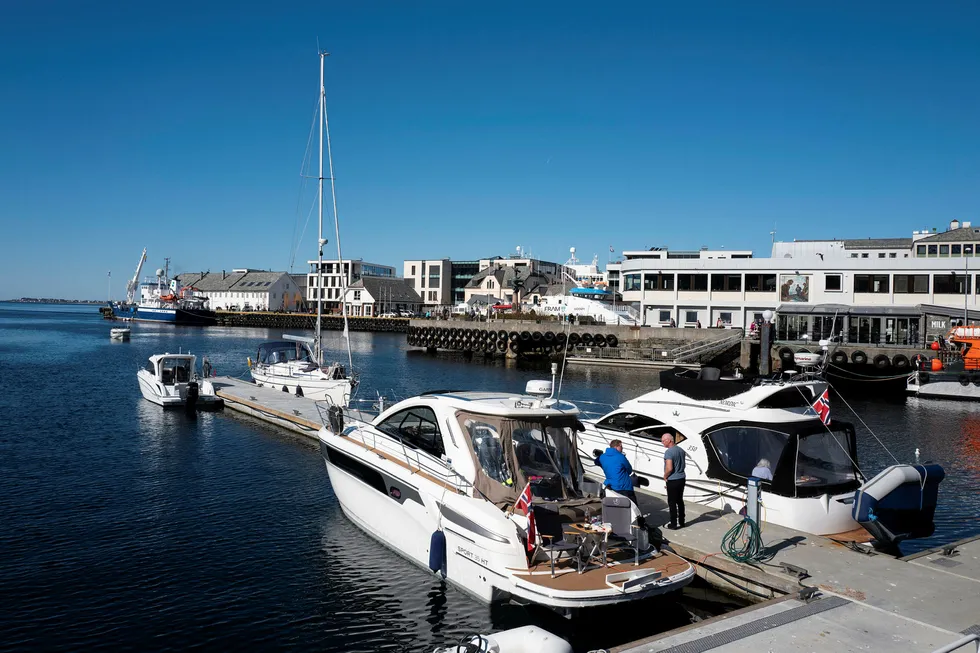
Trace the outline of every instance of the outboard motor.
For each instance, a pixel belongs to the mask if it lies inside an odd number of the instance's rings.
[[[199,387],[197,382],[192,381],[187,384],[185,394],[185,404],[184,402],[185,411],[189,413],[194,413],[196,410],[196,406],[199,396]]]
[[[938,499],[938,485],[946,477],[943,468],[936,464],[923,465],[895,465],[888,467],[856,491],[852,512],[853,518],[872,535],[881,545],[894,546],[904,540],[931,536],[935,530],[934,515]]]

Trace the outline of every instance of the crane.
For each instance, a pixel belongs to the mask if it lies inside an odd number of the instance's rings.
[[[134,304],[136,300],[136,293],[139,282],[139,277],[142,267],[146,260],[146,248],[144,248],[132,279],[127,283],[127,304]]]

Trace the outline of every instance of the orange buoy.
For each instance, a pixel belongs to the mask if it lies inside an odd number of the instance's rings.
[[[943,367],[942,361],[938,358],[934,358],[931,362],[931,371],[935,372],[942,371]]]
[[[937,341],[933,341],[930,346],[930,348],[934,351],[939,351],[940,347],[939,342]]]

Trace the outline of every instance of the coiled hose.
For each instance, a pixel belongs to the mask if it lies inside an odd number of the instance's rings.
[[[727,556],[737,562],[745,563],[752,561],[758,561],[766,557],[759,527],[757,522],[745,516],[743,519],[730,528],[722,538],[721,551]]]

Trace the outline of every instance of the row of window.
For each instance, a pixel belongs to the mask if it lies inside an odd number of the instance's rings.
[[[888,253],[882,252],[877,253],[877,258],[881,259],[888,258],[897,258],[897,253],[893,252]],[[850,258],[861,258],[866,259],[870,258],[870,254],[868,252],[860,253],[855,252],[850,254]],[[910,254],[906,253],[903,253],[903,258],[908,258]]]
[[[980,244],[974,244],[924,244],[916,246],[916,257],[941,257],[980,256]]]
[[[708,291],[710,276],[710,287],[713,292],[741,292],[743,288],[743,274],[695,274],[649,273],[642,275],[642,289],[649,291],[672,291],[676,288],[681,291]],[[775,292],[777,287],[776,274],[745,274],[744,279],[744,288],[746,292]],[[641,274],[626,274],[624,278],[624,291],[641,290]]]
[[[930,294],[930,275],[926,274],[908,275],[889,275],[854,275],[854,293],[885,294],[892,292],[899,294]],[[971,294],[971,279],[968,275],[950,273],[945,275],[940,274],[932,275],[932,292],[936,294]],[[828,285],[834,276],[838,278],[833,283],[836,287],[827,286],[826,290],[840,290],[840,275],[827,275]],[[890,291],[890,280],[893,281],[893,289]]]
[[[932,279],[933,292],[937,294],[971,294],[971,278],[965,275],[952,273],[947,275],[941,274],[855,274],[853,293],[886,294],[893,292],[903,294],[930,294],[930,275]],[[737,274],[671,274],[655,273],[642,275],[642,289],[648,291],[673,291],[675,286],[682,291],[707,291],[710,277],[710,287],[713,292],[739,292],[743,289],[742,276]],[[776,292],[776,274],[745,274],[744,279],[745,292]],[[824,291],[843,292],[843,274],[826,274]],[[640,290],[640,274],[626,274],[624,291]],[[980,274],[976,281],[980,285]]]

